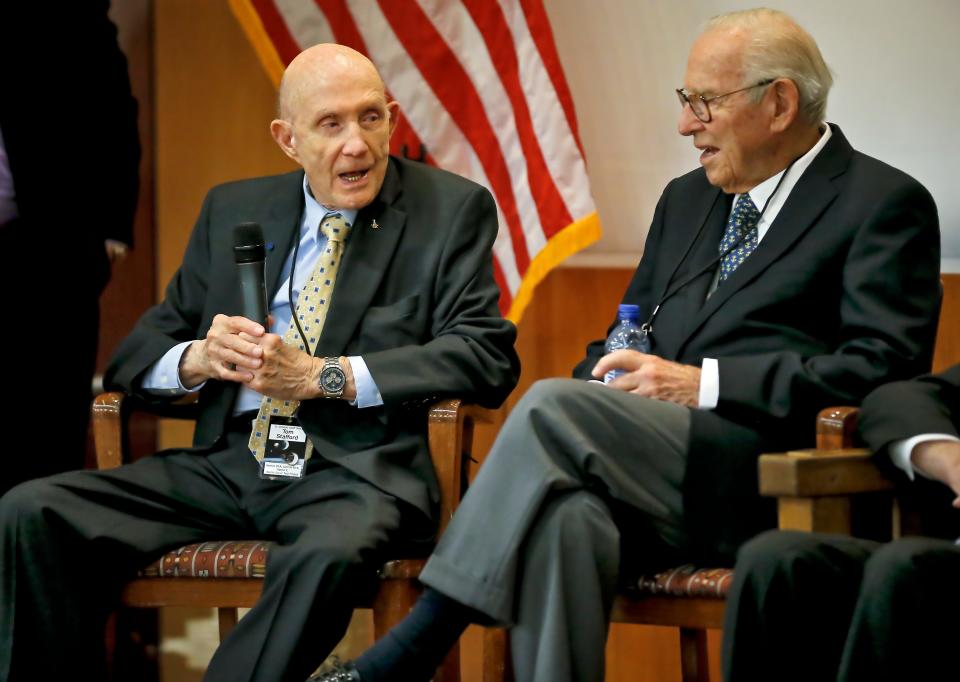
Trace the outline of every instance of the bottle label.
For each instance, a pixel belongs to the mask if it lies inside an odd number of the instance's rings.
[[[618,377],[627,373],[625,370],[610,370],[604,374],[604,384],[609,383]]]

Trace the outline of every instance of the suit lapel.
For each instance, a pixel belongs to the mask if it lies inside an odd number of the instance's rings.
[[[330,310],[317,346],[316,356],[340,355],[353,335],[361,319],[369,306],[394,255],[406,222],[406,213],[393,205],[400,195],[400,183],[395,164],[391,161],[379,196],[371,205],[361,210],[347,240],[343,260],[336,281]],[[371,227],[375,220],[378,228]]]
[[[303,172],[291,173],[291,186],[278,197],[268,211],[262,226],[267,253],[265,263],[265,286],[269,300],[275,296],[283,266],[292,248],[295,235],[298,235],[303,218],[304,205],[303,192]]]
[[[833,183],[834,178],[845,171],[852,154],[852,149],[838,128],[833,126],[831,139],[798,181],[770,228],[754,252],[714,293],[693,318],[684,343],[703,326],[705,322],[735,294],[762,274],[775,263],[812,227],[838,194],[838,190]]]
[[[704,271],[685,287],[685,291],[680,294],[681,320],[693,320],[703,305],[716,268],[710,266],[718,256],[718,245],[721,239],[730,210],[732,196],[723,194],[719,189],[713,189],[708,195],[696,240],[689,257],[689,265],[679,268],[676,275],[672,278],[675,286],[699,272]]]

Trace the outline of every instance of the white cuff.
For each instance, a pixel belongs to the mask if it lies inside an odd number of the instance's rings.
[[[205,385],[205,381],[192,388],[188,389],[182,385],[179,374],[179,367],[182,356],[194,341],[187,341],[176,345],[169,350],[147,370],[141,382],[141,388],[150,394],[165,396],[178,396],[197,392]]]
[[[383,405],[383,400],[378,388],[364,360],[359,356],[351,356],[347,358],[351,366],[356,389],[356,399],[349,403],[359,408],[373,407]]]
[[[895,441],[888,446],[888,454],[893,464],[905,472],[909,479],[913,482],[916,472],[926,478],[931,478],[928,474],[918,467],[912,461],[912,453],[914,448],[921,443],[929,441],[940,440],[960,442],[960,438],[949,434],[929,433],[931,434],[922,434],[909,438]]]
[[[713,358],[704,358],[702,362],[699,391],[698,408],[706,410],[711,410],[717,407],[719,396],[719,376],[718,361]]]

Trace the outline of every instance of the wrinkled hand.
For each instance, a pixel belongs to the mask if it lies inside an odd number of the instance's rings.
[[[293,346],[284,344],[281,336],[267,333],[257,338],[241,334],[241,338],[254,342],[262,350],[262,365],[254,370],[250,379],[246,382],[249,387],[262,394],[276,399],[287,400],[305,400],[319,396],[320,391],[317,382],[322,363],[321,359],[313,357]]]
[[[209,379],[247,383],[254,379],[253,372],[261,368],[263,351],[255,341],[266,334],[263,326],[246,318],[238,316],[230,317],[220,314],[214,317],[211,327],[203,340],[193,342],[184,354],[180,366],[180,381],[187,388],[191,388]]]
[[[957,496],[951,505],[956,508],[960,508],[960,442],[940,440],[936,441],[926,441],[919,444],[913,449],[911,456],[912,461],[915,466],[931,477],[947,485]]]
[[[643,396],[671,402],[690,407],[698,407],[701,368],[668,361],[658,357],[632,350],[619,350],[604,356],[598,361],[592,372],[594,377],[601,379],[605,373],[611,370],[625,370],[627,373],[615,379],[608,386],[617,389]]]

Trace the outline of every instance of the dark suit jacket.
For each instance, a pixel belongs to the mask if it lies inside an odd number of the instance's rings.
[[[871,389],[890,379],[907,378],[929,369],[939,305],[939,235],[937,213],[932,197],[920,184],[900,171],[853,150],[839,129],[832,125],[833,136],[800,179],[754,254],[706,301],[715,268],[710,269],[663,303],[653,324],[653,353],[670,360],[699,366],[705,356],[718,359],[720,395],[716,410],[694,410],[684,495],[689,530],[701,551],[727,559],[748,536],[775,523],[772,504],[758,496],[756,459],[759,453],[813,445],[816,411],[832,404],[858,404]],[[733,197],[710,185],[700,168],[671,182],[659,201],[640,264],[622,302],[638,304],[645,317],[665,293],[715,259]],[[603,351],[602,340],[589,345],[586,358],[574,372],[585,377]]]
[[[918,435],[932,433],[960,436],[960,365],[956,365],[941,373],[923,376],[911,381],[894,382],[883,386],[872,392],[863,402],[859,422],[860,435],[877,455],[877,461],[880,466],[893,470],[886,453],[890,443]],[[948,487],[939,482],[916,476],[914,482],[904,485],[900,493],[906,497],[907,504],[917,511],[925,534],[953,540],[960,536],[960,511],[950,505],[955,496]],[[906,478],[898,469],[892,473],[904,483]]]
[[[95,302],[107,281],[110,271],[103,243],[108,237],[131,245],[133,220],[139,186],[138,165],[140,156],[136,100],[132,97],[125,58],[118,45],[116,27],[108,20],[108,0],[56,1],[52,3],[0,2],[0,124],[14,182],[20,221],[2,234],[6,253],[23,259],[44,245],[49,257],[60,261],[50,264],[76,273],[71,282],[71,295],[76,299],[85,294]]]
[[[426,444],[424,404],[439,397],[458,396],[488,406],[498,406],[515,386],[520,366],[513,348],[516,328],[498,314],[498,291],[493,276],[491,248],[498,228],[494,201],[485,189],[460,177],[421,164],[391,157],[383,187],[375,202],[360,211],[347,243],[328,316],[317,349],[317,356],[362,355],[385,402],[381,407],[358,409],[343,401],[319,399],[302,403],[298,415],[320,455],[346,467],[377,486],[430,514],[438,497]],[[281,269],[299,229],[303,207],[302,170],[290,174],[231,183],[214,188],[207,196],[180,268],[167,288],[165,300],[147,312],[117,351],[106,373],[106,384],[137,392],[142,374],[171,347],[180,342],[204,337],[216,313],[241,314],[240,290],[232,250],[232,229],[239,222],[256,221],[262,225],[266,242],[274,244],[266,259],[267,291],[276,291]],[[199,393],[200,414],[193,443],[200,448],[216,448],[220,442],[237,395],[237,384],[209,380]]]

